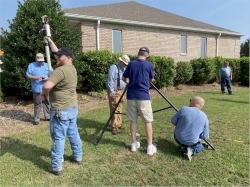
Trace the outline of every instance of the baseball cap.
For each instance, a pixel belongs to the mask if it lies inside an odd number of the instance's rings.
[[[123,62],[124,62],[127,66],[130,61],[130,58],[126,55],[121,56],[123,57],[119,57],[119,60]]]
[[[142,47],[138,50],[140,51],[147,52],[149,55],[149,49],[146,47]]]
[[[37,53],[36,55],[36,59],[39,63],[39,61],[43,61],[44,63],[44,55],[41,53]]]
[[[73,58],[73,54],[71,50],[69,48],[63,47],[59,49],[58,52],[54,52],[54,54],[59,55],[63,55],[68,56],[72,58]]]

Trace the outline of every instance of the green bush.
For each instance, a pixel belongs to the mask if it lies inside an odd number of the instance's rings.
[[[107,50],[101,50],[99,51],[89,51],[85,53],[83,53],[77,56],[74,60],[74,64],[77,70],[78,76],[78,88],[86,88],[92,91],[96,91],[97,92],[101,91],[106,88],[106,84],[108,73],[108,71],[111,65],[117,62],[119,57],[123,55],[119,53],[117,54],[113,54]]]
[[[4,96],[3,92],[1,90],[1,84],[0,87],[0,102],[3,102]]]
[[[193,70],[193,75],[189,82],[189,83],[196,84],[200,85],[201,84],[212,82],[213,80],[216,76],[215,70],[216,68],[215,63],[213,58],[212,58],[206,57],[208,58],[204,58],[194,59],[189,62],[191,63]]]
[[[161,88],[166,87],[173,84],[173,79],[176,73],[175,67],[174,64],[174,59],[169,57],[151,56],[149,56],[148,61],[152,62],[152,63],[154,67],[155,76],[155,80],[154,85],[160,89]]]
[[[69,47],[75,55],[79,53],[81,48],[81,37],[82,33],[79,28],[71,28],[68,23],[68,19],[61,10],[61,6],[57,0],[44,0],[42,1],[26,0],[22,4],[19,0],[16,16],[10,23],[9,27],[9,31],[1,29],[1,47],[4,52],[2,59],[4,63],[0,66],[3,70],[1,81],[2,91],[5,95],[5,96],[14,95],[24,98],[31,98],[32,96],[30,81],[26,79],[26,70],[29,64],[35,60],[35,55],[38,53],[45,53],[44,42],[43,37],[42,22],[41,18],[43,15],[47,15],[49,19],[49,23],[52,29],[52,38],[58,47]]]
[[[191,64],[189,62],[185,61],[180,61],[177,63],[176,70],[176,76],[174,78],[174,83],[175,85],[184,84],[189,81],[192,77],[193,73],[193,69]]]
[[[249,58],[247,57],[244,57],[240,58],[240,69],[239,82],[243,85],[249,86]]]

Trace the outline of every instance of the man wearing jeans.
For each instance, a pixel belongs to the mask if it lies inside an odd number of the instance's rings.
[[[180,109],[171,119],[171,123],[175,126],[174,135],[174,137],[176,141],[180,146],[181,144],[181,152],[184,157],[189,160],[191,160],[193,155],[194,155],[203,150],[204,147],[200,141],[200,137],[202,139],[208,139],[209,137],[209,122],[207,117],[205,113],[201,111],[201,109],[204,105],[205,101],[204,99],[198,96],[194,97],[195,98],[190,99],[190,103],[189,107],[185,106]]]
[[[51,103],[50,118],[50,129],[51,137],[53,142],[52,149],[52,158],[51,165],[49,165],[48,170],[52,173],[59,176],[62,172],[62,161],[64,152],[65,140],[67,134],[71,145],[72,155],[68,157],[70,161],[78,164],[82,164],[82,158],[83,154],[82,149],[82,143],[78,132],[77,121],[78,109],[76,88],[77,84],[77,73],[75,68],[72,62],[73,55],[71,50],[63,47],[58,49],[52,40],[48,37],[46,37],[51,49],[55,56],[57,62],[56,65],[57,67],[43,87],[41,95],[43,101],[48,94],[50,98]]]
[[[227,87],[228,94],[232,95],[230,94],[232,94],[232,90],[230,84],[232,80],[232,71],[230,67],[229,66],[229,62],[226,62],[225,60],[224,65],[224,66],[220,68],[219,77],[219,78],[221,85],[221,91],[223,95],[225,92],[225,84]]]
[[[49,77],[49,73],[48,64],[44,62],[44,55],[41,53],[37,53],[39,54],[36,54],[35,62],[30,63],[27,69],[26,74],[27,79],[31,80],[31,85],[33,94],[34,108],[34,120],[33,125],[38,125],[40,121],[40,113],[42,105],[43,105],[44,116],[46,121],[49,121],[50,119],[49,113],[50,111],[50,105],[48,97],[46,97],[44,101],[41,101],[40,92],[41,94],[43,84],[47,81]]]

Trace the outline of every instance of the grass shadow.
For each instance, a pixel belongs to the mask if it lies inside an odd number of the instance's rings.
[[[249,102],[247,101],[239,101],[228,99],[219,99],[213,98],[213,100],[215,100],[225,102],[231,102],[236,103],[247,104],[248,106]]]
[[[79,118],[78,119],[78,127],[81,139],[86,142],[88,142],[95,145],[97,143],[98,143],[97,141],[100,137],[102,131],[103,131],[105,124],[106,126],[106,121],[105,123],[101,123],[97,121],[87,119]],[[103,144],[108,144],[117,145],[126,146],[125,142],[116,139],[119,138],[117,134],[116,136],[110,134],[110,127],[108,124],[108,126],[105,130],[100,140],[99,139],[99,144],[100,142]],[[120,135],[122,136],[122,132]],[[108,135],[106,134],[109,133]]]
[[[27,122],[32,122],[32,117],[29,113],[25,112],[22,110],[4,110],[0,111],[0,117],[9,118],[13,120],[17,120]],[[11,113],[12,115],[10,116],[9,114]],[[21,115],[21,119],[20,117]]]
[[[29,144],[21,140],[12,138],[10,137],[2,137],[0,141],[1,145],[1,151],[0,156],[1,158],[4,154],[9,153],[16,157],[21,158],[19,159],[25,160],[31,162],[39,168],[44,170],[47,171],[47,167],[49,163],[43,159],[42,158],[42,157],[46,157],[50,158],[51,154],[51,152],[46,149],[41,147],[44,144],[36,145]]]

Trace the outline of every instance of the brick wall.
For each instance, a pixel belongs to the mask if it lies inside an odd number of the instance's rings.
[[[168,56],[174,58],[175,62],[182,60],[184,61],[188,61],[195,58],[199,58],[201,54],[201,37],[207,38],[207,57],[216,57],[216,39],[219,34],[211,34],[165,29],[157,28],[143,27],[128,25],[117,24],[103,23],[101,21],[100,26],[99,34],[100,38],[100,49],[107,49],[112,52],[112,29],[122,30],[122,49],[124,54],[137,54],[139,48],[143,46],[147,46],[150,50],[150,54],[158,56]],[[236,36],[230,36],[222,35],[219,39],[219,43],[218,56],[230,58],[240,58],[240,37]],[[81,28],[83,33],[82,43],[83,41],[83,51],[96,50],[96,33],[97,21],[93,22],[89,21],[83,21]],[[187,55],[180,54],[180,35],[187,35]]]

